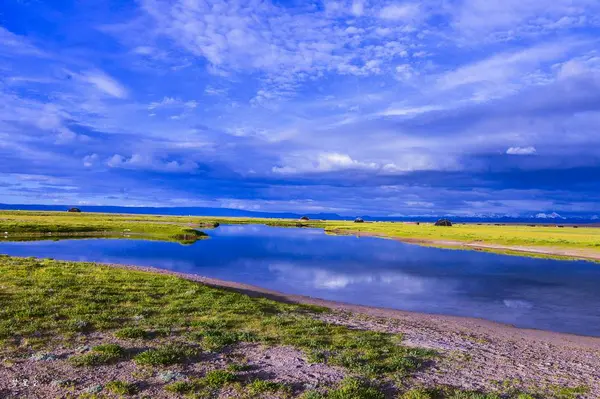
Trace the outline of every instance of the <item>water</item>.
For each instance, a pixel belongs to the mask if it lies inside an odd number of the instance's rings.
[[[57,259],[143,265],[251,284],[287,293],[299,294],[351,303],[430,313],[478,317],[525,327],[588,335],[600,336],[600,264],[580,261],[559,261],[422,247],[379,238],[344,236],[329,236],[316,229],[294,229],[247,225],[243,226],[223,226],[210,231],[211,239],[200,241],[192,245],[138,240],[97,239],[21,242],[0,242],[0,253],[18,256],[50,257]]]

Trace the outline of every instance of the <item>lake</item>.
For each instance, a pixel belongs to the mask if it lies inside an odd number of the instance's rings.
[[[438,249],[407,244],[396,241],[370,237],[331,236],[318,229],[279,228],[254,225],[228,225],[207,231],[212,238],[189,245],[167,242],[125,239],[69,239],[54,241],[0,242],[0,253],[18,256],[46,257],[67,260],[143,265],[244,283],[292,294],[298,294],[350,303],[421,312],[483,318],[524,327],[587,335],[600,336],[600,264],[581,261],[561,261],[501,255],[472,251]]]

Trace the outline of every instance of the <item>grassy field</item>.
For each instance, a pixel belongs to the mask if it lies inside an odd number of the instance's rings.
[[[0,238],[6,231],[9,240],[23,237],[57,235],[107,235],[133,237],[143,236],[148,239],[173,240],[184,242],[192,242],[206,236],[198,230],[209,229],[222,224],[260,224],[285,227],[305,227],[322,228],[329,234],[370,235],[409,241],[427,245],[446,247],[458,247],[462,244],[499,246],[509,248],[487,248],[487,250],[498,252],[513,253],[515,248],[553,252],[558,256],[560,251],[573,251],[566,257],[600,258],[600,228],[582,227],[575,228],[571,227],[510,225],[495,226],[497,225],[456,224],[451,227],[437,227],[430,223],[419,224],[390,222],[356,223],[345,221],[323,221],[319,220],[303,221],[283,219],[204,217],[110,214],[88,213],[0,211]]]
[[[431,224],[389,223],[374,223],[356,224],[327,222],[326,231],[353,234],[357,232],[368,233],[397,238],[409,238],[436,241],[480,242],[490,244],[497,244],[511,246],[533,246],[569,248],[587,248],[600,250],[600,229],[596,228],[543,226],[532,227],[523,225],[504,225],[498,226],[494,225],[456,224],[450,228],[438,227]]]
[[[36,212],[0,211],[0,236],[12,240],[22,240],[30,237],[69,236],[107,236],[125,238],[140,238],[169,241],[192,242],[208,236],[198,229],[209,229],[218,226],[214,221],[202,220],[195,218],[159,216],[79,213],[55,212]]]
[[[586,388],[562,388],[540,394],[526,394],[512,390],[491,393],[469,392],[446,386],[422,388],[411,379],[411,374],[430,366],[441,355],[431,350],[404,346],[400,335],[353,329],[321,321],[320,316],[329,311],[323,308],[281,303],[261,298],[256,298],[167,275],[116,268],[95,264],[0,256],[0,356],[5,373],[20,367],[27,370],[27,378],[34,379],[43,363],[43,383],[64,397],[154,397],[159,394],[202,398],[231,397],[249,398],[270,397],[316,399],[381,399],[385,398],[422,399],[576,398]],[[250,371],[253,367],[246,359],[232,355],[232,348],[251,342],[266,347],[297,348],[312,362],[340,368],[345,376],[338,383],[311,387],[274,380],[270,374]],[[101,383],[91,386],[84,385],[93,377]],[[214,356],[226,359],[215,367]],[[2,392],[2,370],[0,370],[0,396],[9,392]],[[13,381],[18,380],[18,372],[14,372]],[[152,382],[160,377],[161,383]]]

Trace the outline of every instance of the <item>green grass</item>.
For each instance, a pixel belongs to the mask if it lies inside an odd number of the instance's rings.
[[[213,389],[219,389],[226,385],[234,382],[237,380],[237,376],[233,373],[229,371],[225,370],[214,370],[207,373],[199,382],[203,386]]]
[[[196,349],[184,346],[180,344],[170,344],[147,350],[135,356],[134,360],[136,364],[144,366],[166,366],[186,362],[198,354]]]
[[[0,211],[0,226],[1,238],[5,240],[25,240],[33,238],[56,238],[64,236],[78,236],[87,237],[100,235],[109,237],[128,238],[139,238],[169,241],[178,241],[184,243],[191,243],[207,237],[207,234],[196,229],[213,228],[217,226],[217,222],[197,218],[161,216],[131,215],[91,213],[81,213],[5,211]]]
[[[586,249],[600,254],[600,229],[583,227],[576,229],[567,227],[561,228],[550,226],[533,227],[521,225],[506,225],[502,226],[488,225],[460,224],[449,227],[440,227],[427,223],[416,224],[385,222],[357,224],[331,221],[327,222],[326,231],[335,234],[363,234],[378,235],[383,237],[427,241],[452,241],[464,243],[497,244],[495,245],[538,247],[545,248],[549,247],[565,249]]]
[[[510,390],[506,393],[501,394],[497,393],[487,393],[475,391],[467,391],[458,389],[451,387],[439,387],[437,388],[414,388],[407,391],[400,395],[398,399],[578,399],[580,395],[588,392],[588,387],[549,387],[542,392],[527,393]]]
[[[116,331],[114,335],[118,338],[123,339],[145,339],[149,337],[148,332],[143,329],[136,327],[127,327],[120,330]]]
[[[203,349],[210,351],[218,351],[226,346],[240,342],[254,342],[258,340],[256,334],[246,331],[228,331],[226,326],[219,328],[213,328],[215,327],[205,328],[200,327],[198,331],[194,330],[190,335],[191,338],[195,340],[199,340]],[[193,324],[194,328],[198,326],[197,324]]]
[[[195,390],[196,386],[193,382],[185,381],[178,381],[165,386],[165,390],[169,392],[175,393],[180,395],[184,395],[192,392]]]
[[[286,396],[291,394],[291,389],[288,385],[278,382],[257,379],[249,383],[246,387],[247,392],[253,397],[257,397],[265,394],[269,394],[278,393]]]
[[[401,336],[352,329],[319,321],[312,315],[327,311],[322,308],[281,303],[262,298],[252,298],[235,292],[214,288],[172,276],[116,268],[95,264],[0,256],[0,273],[3,287],[0,297],[0,344],[7,348],[16,339],[25,339],[32,346],[42,346],[61,337],[67,343],[71,335],[103,330],[113,334],[131,327],[147,330],[166,329],[174,337],[184,338],[191,336],[210,342],[210,347],[220,346],[241,340],[250,340],[272,345],[291,345],[313,355],[314,360],[343,366],[358,372],[390,374],[398,372],[409,373],[421,367],[424,361],[435,356],[432,351],[409,348],[401,344]],[[152,349],[134,357],[137,364],[162,365],[182,361],[191,356],[178,346]],[[85,331],[73,331],[73,325],[85,325]]]
[[[589,392],[589,388],[584,386],[574,387],[553,386],[549,388],[553,399],[575,399],[580,397],[580,395],[585,394]]]
[[[208,372],[204,377],[190,380],[191,381],[181,381],[170,384],[165,387],[167,391],[183,395],[195,394],[194,397],[215,397],[218,392],[224,387],[237,381],[237,377],[234,373],[224,370],[214,370]]]
[[[106,384],[105,388],[107,391],[120,396],[127,396],[134,395],[138,392],[138,388],[135,384],[116,380],[117,381],[112,381]]]
[[[341,381],[337,388],[325,392],[311,391],[306,392],[302,395],[302,399],[385,399],[385,395],[382,390],[369,382],[364,380],[352,377],[348,377]]]
[[[69,358],[69,362],[76,367],[91,367],[115,363],[124,358],[125,354],[125,350],[121,346],[114,344],[105,344],[93,347],[90,353],[80,355],[76,355]]]
[[[227,366],[227,370],[233,372],[242,372],[252,370],[253,367],[249,364],[245,363],[244,364],[240,363],[232,363]]]

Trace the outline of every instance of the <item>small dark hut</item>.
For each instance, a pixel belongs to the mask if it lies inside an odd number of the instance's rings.
[[[307,216],[303,216],[299,219],[302,221],[309,221],[309,217]]]
[[[449,227],[452,226],[452,222],[448,219],[439,219],[435,224],[435,226],[445,226]]]
[[[82,211],[78,208],[73,207],[73,208],[68,209],[68,212],[79,213]]]
[[[364,223],[364,219],[360,217],[357,217],[354,221],[354,223]]]

